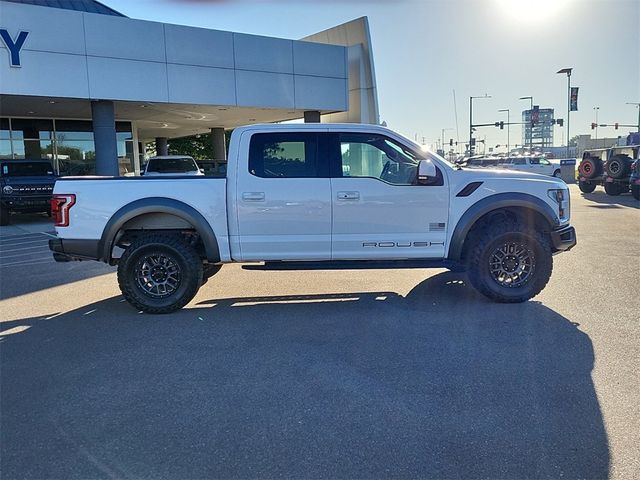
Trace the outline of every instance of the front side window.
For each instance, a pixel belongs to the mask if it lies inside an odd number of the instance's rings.
[[[540,159],[538,158],[531,158],[530,160],[530,164],[533,165],[539,165],[540,163]]]
[[[317,149],[317,134],[312,133],[288,132],[255,134],[251,137],[249,161],[249,170],[252,175],[264,178],[311,178],[320,176]]]
[[[409,150],[384,136],[376,134],[352,133],[343,133],[339,135],[342,173],[342,177],[364,177],[375,178],[394,185],[415,185],[417,180],[417,168],[419,161],[418,156]]]

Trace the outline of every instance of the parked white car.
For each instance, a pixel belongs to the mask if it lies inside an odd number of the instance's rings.
[[[540,156],[516,156],[514,157],[488,157],[472,158],[468,160],[467,165],[472,168],[483,168],[506,169],[552,176],[560,178],[561,172],[559,160],[550,160]]]
[[[191,156],[173,155],[157,156],[149,158],[142,175],[146,176],[174,176],[178,175],[199,176],[205,175],[198,166],[195,160]]]
[[[254,125],[235,129],[231,137],[226,178],[204,177],[176,178],[144,176],[139,179],[64,177],[56,181],[52,203],[57,237],[49,242],[56,260],[94,259],[118,266],[118,281],[124,297],[138,309],[152,313],[167,313],[183,307],[194,297],[201,285],[225,263],[267,261],[293,268],[323,267],[328,262],[339,261],[343,267],[356,264],[358,268],[412,268],[439,267],[468,270],[470,283],[486,296],[498,302],[524,302],[544,289],[552,273],[553,254],[570,249],[576,244],[575,230],[570,225],[570,202],[568,186],[559,179],[516,171],[460,168],[431,153],[406,138],[383,127],[369,124],[308,124]]]
[[[500,168],[516,170],[526,172],[535,173],[557,177],[560,177],[561,173],[559,161],[552,161],[543,157],[534,156],[530,157],[523,156],[521,157],[509,157],[502,159],[499,163]]]

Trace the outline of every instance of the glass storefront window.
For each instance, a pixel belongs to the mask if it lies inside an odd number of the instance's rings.
[[[95,173],[95,148],[92,121],[0,118],[0,158],[31,159],[51,159],[56,169],[61,175],[86,175]],[[116,122],[116,135],[118,162],[121,174],[126,174],[134,171],[131,125],[129,122]]]
[[[12,157],[11,142],[12,141],[4,139],[0,139],[0,158],[5,159],[11,159]]]

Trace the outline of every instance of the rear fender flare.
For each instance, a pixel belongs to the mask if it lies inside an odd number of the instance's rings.
[[[152,213],[165,213],[181,218],[193,226],[201,238],[204,245],[207,260],[211,262],[220,262],[220,256],[217,238],[208,221],[197,210],[181,201],[163,197],[150,197],[132,202],[122,207],[111,216],[104,229],[99,243],[98,252],[102,255],[100,259],[105,262],[110,262],[115,239],[117,234],[126,222],[141,215]]]

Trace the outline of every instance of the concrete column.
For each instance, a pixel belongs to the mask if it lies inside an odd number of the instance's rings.
[[[305,111],[304,114],[304,122],[307,123],[320,123],[320,112],[318,111]]]
[[[168,141],[167,137],[158,137],[155,139],[156,147],[156,155],[159,156],[164,156],[168,155]]]
[[[114,104],[112,101],[91,101],[92,119],[96,157],[96,175],[119,176],[119,172],[117,152],[117,147]]]
[[[211,131],[212,146],[213,152],[213,160],[219,161],[223,162],[227,160],[226,151],[226,147],[225,128],[212,128]]]

